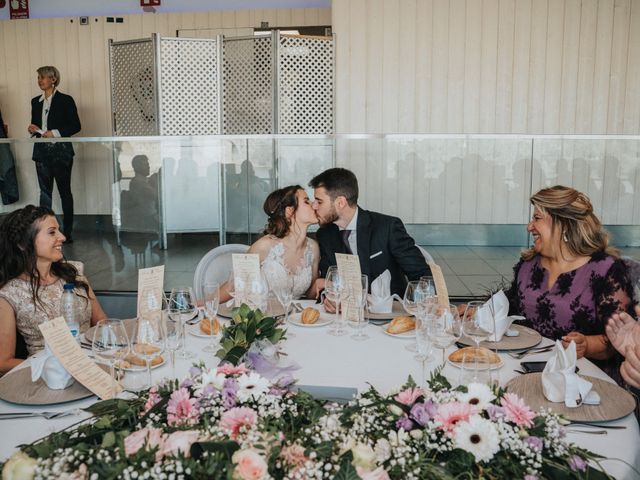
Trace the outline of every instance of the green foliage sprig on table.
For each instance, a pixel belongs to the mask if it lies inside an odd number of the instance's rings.
[[[242,304],[241,306],[233,309],[232,313],[231,324],[222,328],[222,338],[220,342],[221,347],[215,355],[222,360],[220,362],[228,362],[237,365],[241,362],[253,342],[264,339],[268,339],[274,345],[286,338],[286,330],[278,328],[278,320],[270,316],[265,316],[260,309],[252,310],[247,304]]]

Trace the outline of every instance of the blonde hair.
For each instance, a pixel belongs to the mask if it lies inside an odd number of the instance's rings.
[[[540,190],[530,198],[530,203],[544,214],[548,214],[552,221],[552,232],[559,227],[561,232],[561,240],[572,255],[579,256],[590,256],[598,252],[603,252],[616,257],[620,256],[618,250],[609,246],[609,236],[598,218],[593,212],[593,207],[588,197],[583,193],[569,187],[559,185]],[[537,255],[532,247],[522,253],[522,258],[527,261]]]
[[[60,83],[61,79],[60,74],[58,70],[55,66],[43,66],[37,69],[37,74],[43,77],[48,77],[54,80],[53,85],[57,88]]]

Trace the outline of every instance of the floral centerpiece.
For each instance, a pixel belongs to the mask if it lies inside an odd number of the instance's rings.
[[[372,387],[346,405],[326,404],[283,384],[274,384],[242,365],[223,364],[211,370],[196,365],[182,382],[172,381],[154,387],[144,395],[130,400],[115,399],[97,403],[89,409],[95,415],[91,421],[51,435],[31,445],[25,445],[4,465],[3,478],[93,478],[192,478],[256,480],[261,479],[326,479],[351,480],[497,478],[534,479],[582,478],[596,479],[609,477],[587,462],[598,462],[597,456],[567,442],[562,418],[548,411],[534,412],[516,395],[479,384],[453,389],[437,371],[423,390],[411,380],[393,392],[384,395]]]
[[[286,338],[284,329],[277,328],[278,323],[277,319],[264,315],[259,309],[253,310],[245,303],[240,306],[232,310],[232,316],[230,324],[222,329],[222,337],[220,343],[221,347],[216,355],[223,362],[228,362],[237,365],[244,357],[253,343],[262,340],[268,340],[274,345]]]

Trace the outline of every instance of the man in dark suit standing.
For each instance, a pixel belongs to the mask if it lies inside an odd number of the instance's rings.
[[[410,280],[418,280],[421,276],[430,275],[430,270],[422,254],[406,231],[405,227],[399,218],[365,210],[357,206],[358,194],[358,186],[357,179],[351,171],[341,168],[332,168],[321,173],[312,179],[309,184],[314,190],[315,199],[313,204],[320,226],[316,237],[320,247],[320,277],[324,277],[329,267],[336,264],[336,253],[358,254],[362,274],[368,275],[370,283],[387,269],[391,274],[391,292],[402,296],[406,287],[406,276]],[[317,288],[324,286],[321,279]]]
[[[49,138],[69,137],[79,132],[81,128],[76,106],[72,97],[62,93],[57,90],[60,80],[60,74],[56,67],[50,66],[45,66],[38,69],[38,86],[43,91],[42,95],[34,97],[31,101],[31,123],[28,127],[29,133],[33,136]],[[67,243],[72,243],[73,217],[74,213],[73,200],[71,189],[71,172],[73,164],[74,151],[71,143],[35,143],[32,159],[36,162],[36,168],[40,190],[40,205],[51,208],[52,202],[53,182],[55,180],[61,199],[64,217],[63,228]]]

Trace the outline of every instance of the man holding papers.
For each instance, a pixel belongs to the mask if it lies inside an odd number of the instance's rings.
[[[357,206],[358,194],[358,182],[353,172],[342,168],[332,168],[321,173],[312,179],[309,184],[314,190],[314,198],[313,206],[321,227],[316,234],[320,249],[320,277],[324,277],[329,267],[336,264],[336,253],[344,253],[358,255],[362,274],[369,276],[370,283],[387,269],[391,274],[391,293],[403,295],[407,280],[417,280],[422,276],[430,274],[429,267],[399,218],[365,210]],[[324,286],[321,278],[316,284],[317,292]]]

